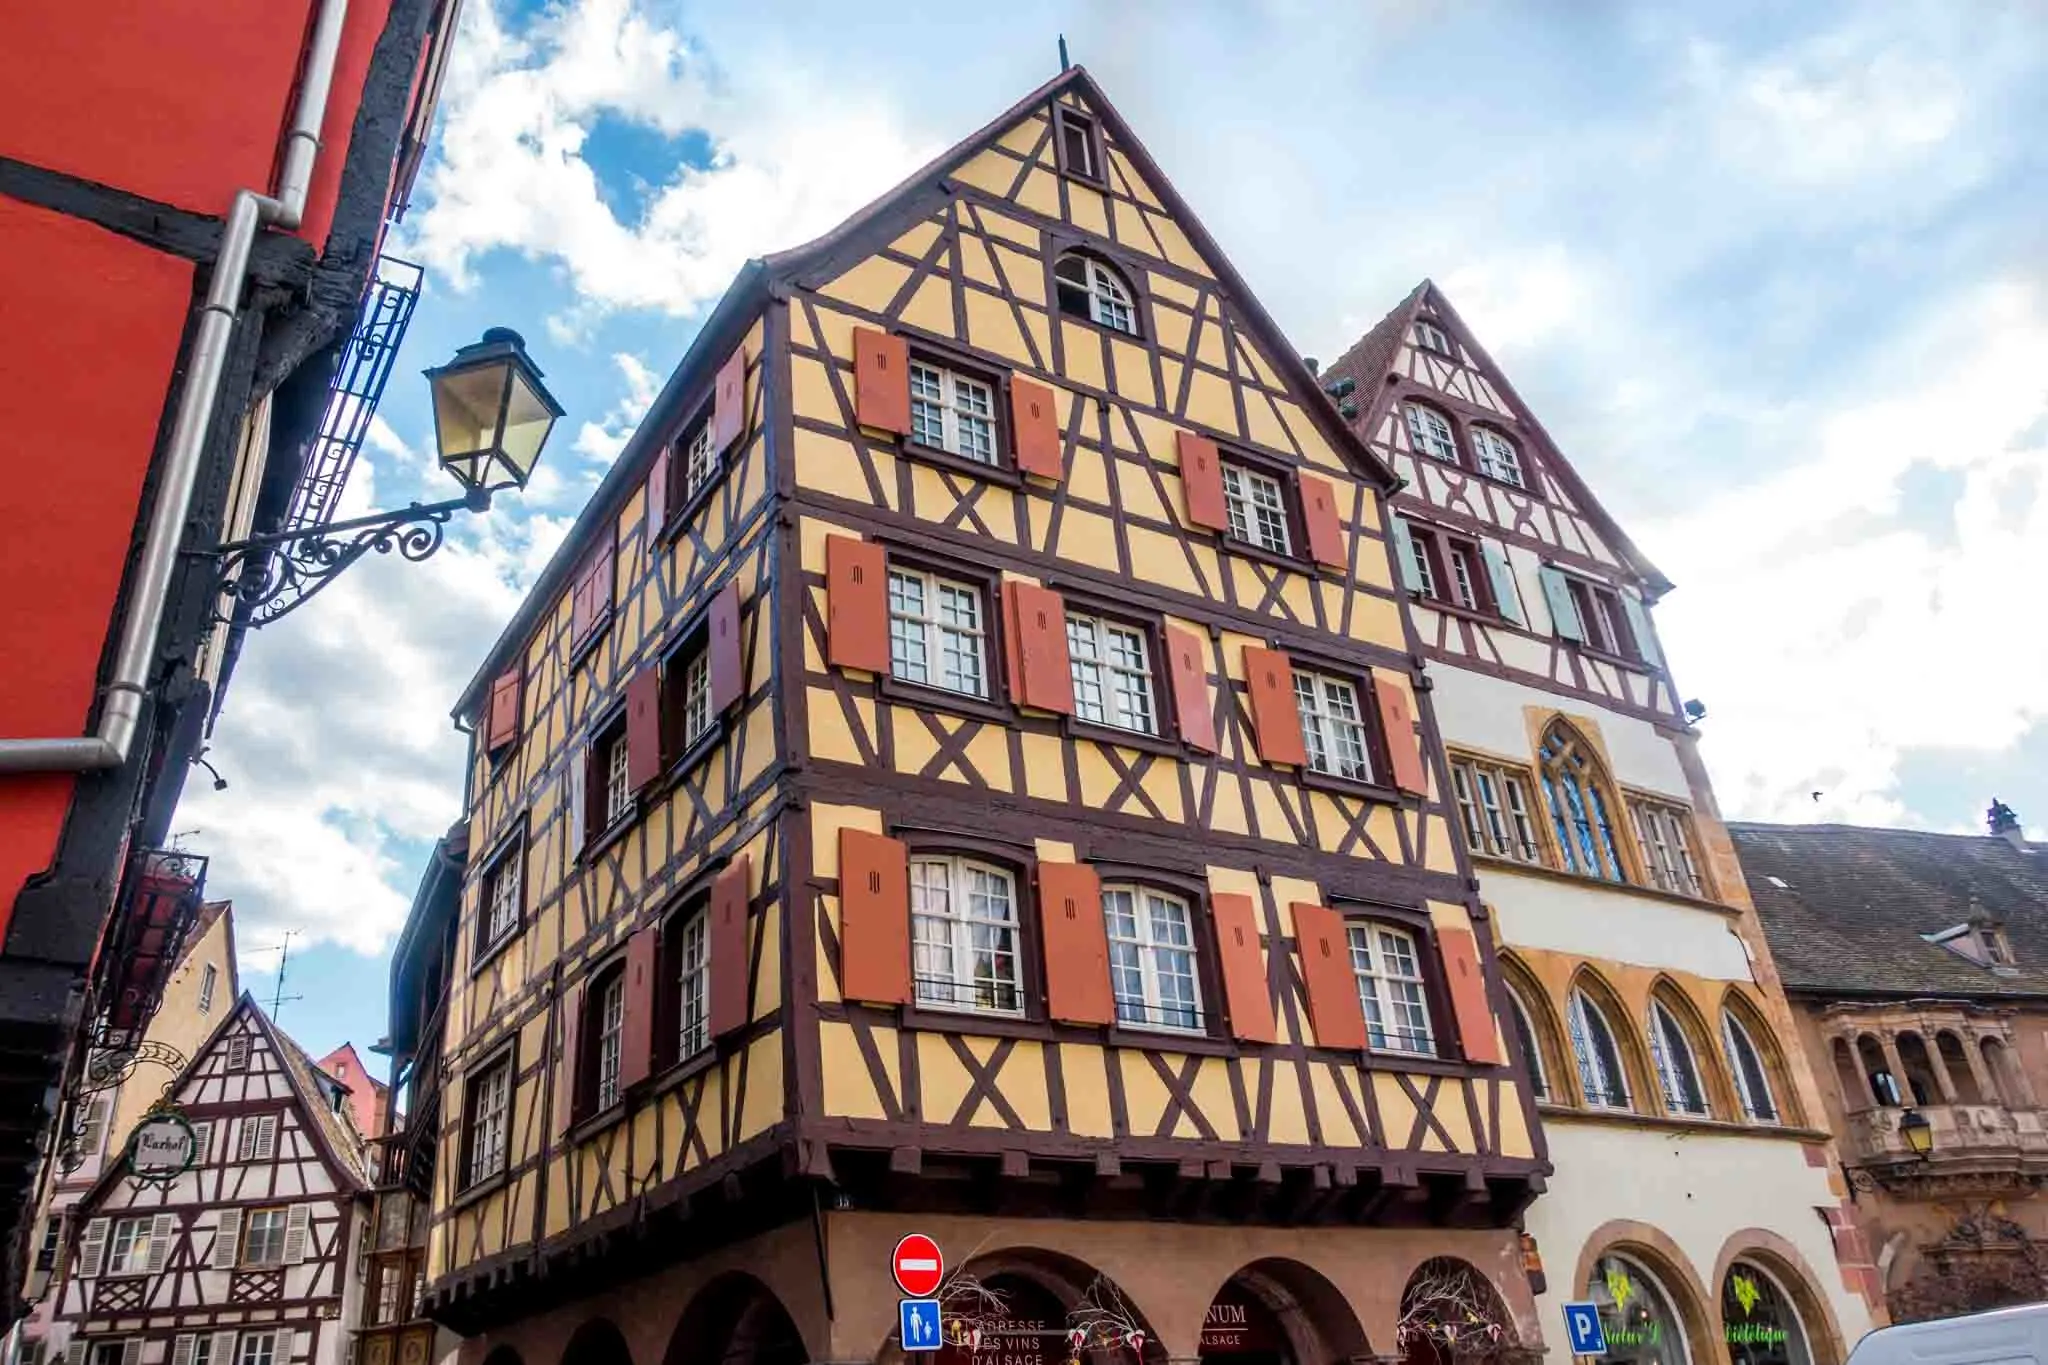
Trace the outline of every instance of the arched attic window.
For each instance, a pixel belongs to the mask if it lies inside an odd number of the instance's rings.
[[[1474,424],[1470,432],[1479,472],[1485,476],[1520,487],[1526,486],[1523,464],[1518,448],[1510,439],[1492,427]]]
[[[1599,758],[1578,731],[1560,718],[1546,729],[1540,753],[1542,786],[1565,870],[1618,882],[1628,880],[1613,827],[1612,812],[1619,809]]]
[[[1692,1032],[1684,1021],[1686,1008],[1661,991],[1652,994],[1647,1024],[1651,1053],[1667,1113],[1704,1118],[1710,1111],[1700,1063]]]
[[[1405,416],[1412,444],[1417,452],[1441,462],[1455,465],[1459,463],[1458,447],[1452,423],[1441,411],[1423,404],[1410,402],[1405,405]]]
[[[1781,1121],[1772,1081],[1772,1056],[1758,1040],[1769,1038],[1761,1023],[1752,1018],[1745,1020],[1735,1003],[1723,1007],[1721,1022],[1722,1043],[1743,1115],[1749,1122],[1771,1124]],[[1840,1048],[1841,1055],[1846,1055],[1846,1048]]]
[[[1118,270],[1095,256],[1071,249],[1060,257],[1054,269],[1059,311],[1129,335],[1138,335],[1133,289]]]
[[[1583,987],[1575,987],[1571,993],[1568,1012],[1568,1027],[1582,1093],[1589,1108],[1626,1110],[1630,1108],[1630,1095],[1626,1071],[1617,1037],[1605,1011],[1597,1004]]]

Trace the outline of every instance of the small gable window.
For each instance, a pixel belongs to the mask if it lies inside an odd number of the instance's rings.
[[[994,387],[984,379],[942,367],[920,358],[910,364],[911,441],[990,466],[998,463]]]
[[[1987,961],[1998,966],[2012,966],[2013,958],[2002,928],[1995,926],[1983,926],[1976,931],[1979,943]]]
[[[1065,105],[1057,105],[1055,109],[1059,166],[1064,174],[1099,183],[1103,180],[1099,134],[1094,120]]]
[[[1472,439],[1477,459],[1478,470],[1482,475],[1519,487],[1526,487],[1522,464],[1518,450],[1505,436],[1488,427],[1478,426],[1472,429]]]
[[[1070,251],[1061,256],[1055,268],[1055,280],[1059,307],[1062,312],[1126,334],[1137,334],[1135,305],[1131,288],[1116,270],[1097,258],[1080,252]]]
[[[1456,353],[1446,333],[1433,322],[1426,319],[1418,319],[1414,325],[1415,345],[1446,357],[1455,359]]]
[[[1453,429],[1448,419],[1441,412],[1423,405],[1410,403],[1405,409],[1407,423],[1412,443],[1417,451],[1442,463],[1459,464],[1458,449]]]

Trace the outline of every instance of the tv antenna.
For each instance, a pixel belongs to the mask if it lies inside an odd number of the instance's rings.
[[[288,929],[283,932],[283,942],[274,950],[280,953],[270,1012],[271,1021],[276,1024],[283,1003],[295,1002],[304,998],[300,995],[284,995],[284,991],[290,944],[291,940],[298,935],[299,931]]]

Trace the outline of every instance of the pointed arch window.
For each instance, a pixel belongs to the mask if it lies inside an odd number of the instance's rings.
[[[1625,1070],[1615,1034],[1604,1013],[1582,989],[1575,989],[1569,999],[1568,1026],[1582,1092],[1589,1107],[1624,1110],[1631,1106]]]
[[[1651,1052],[1667,1111],[1677,1115],[1706,1116],[1709,1112],[1698,1062],[1689,1035],[1673,1010],[1662,1001],[1653,999],[1650,1007],[1649,1034]]]
[[[1597,757],[1574,729],[1560,719],[1546,730],[1541,750],[1541,783],[1565,870],[1617,882],[1629,880],[1619,853],[1611,812],[1617,808]]]
[[[1744,1115],[1752,1123],[1776,1123],[1778,1115],[1763,1054],[1750,1032],[1731,1010],[1723,1009],[1722,1032],[1724,1048]]]
[[[1454,432],[1449,419],[1436,409],[1410,402],[1405,409],[1406,419],[1412,443],[1418,452],[1442,462],[1453,464],[1459,463],[1458,450]]]
[[[1126,334],[1137,335],[1136,310],[1132,288],[1115,269],[1096,257],[1070,250],[1060,257],[1055,268],[1055,280],[1059,306],[1062,312]]]
[[[1546,1100],[1552,1098],[1546,1057],[1539,1043],[1533,1016],[1524,1000],[1521,988],[1511,980],[1507,982],[1511,1009],[1511,1020],[1519,1043],[1529,1067],[1532,1092],[1537,1100]]]

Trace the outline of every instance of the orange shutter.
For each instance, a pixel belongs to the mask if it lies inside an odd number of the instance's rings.
[[[1010,579],[1003,584],[1004,616],[1010,660],[1009,671],[1013,702],[1037,708],[1071,715],[1075,706],[1063,600],[1057,592],[1029,583]]]
[[[662,446],[656,453],[645,484],[645,502],[646,544],[653,545],[668,521],[669,505],[669,483],[674,446],[670,443]]]
[[[1098,875],[1093,868],[1082,864],[1041,862],[1038,869],[1041,933],[1047,977],[1048,1011],[1052,1018],[1073,1023],[1104,1025],[1114,1022],[1114,1004],[1110,985],[1108,947]]]
[[[619,1083],[623,1091],[646,1079],[653,1071],[653,1051],[655,988],[657,973],[657,929],[650,924],[634,932],[628,940],[623,985]]]
[[[1010,380],[1011,413],[1016,467],[1022,473],[1058,480],[1062,476],[1063,455],[1061,434],[1057,424],[1053,391],[1046,386],[1013,374]]]
[[[857,421],[861,426],[906,435],[910,429],[910,408],[907,343],[904,339],[869,328],[854,329]]]
[[[713,414],[711,419],[709,437],[713,454],[721,454],[743,435],[746,420],[745,403],[746,358],[743,347],[735,350],[719,371],[715,381]]]
[[[740,604],[737,582],[729,582],[711,602],[707,625],[711,703],[714,713],[722,713],[745,694],[744,671],[740,630]]]
[[[578,1101],[577,1090],[581,1019],[584,993],[583,985],[579,982],[561,1002],[561,1053],[557,1065],[554,1091],[551,1097],[551,1121],[557,1140],[572,1127],[577,1117]]]
[[[1496,1066],[1504,1062],[1495,1017],[1488,1000],[1489,994],[1472,931],[1461,928],[1440,928],[1436,935],[1465,1059],[1477,1063]]]
[[[523,674],[519,665],[515,664],[497,677],[492,684],[486,730],[486,749],[495,752],[516,740],[520,731]]]
[[[828,661],[834,666],[885,674],[890,670],[885,552],[881,546],[844,536],[827,537]]]
[[[1185,430],[1176,432],[1176,442],[1186,505],[1186,515],[1190,524],[1220,531],[1228,529],[1221,466],[1215,442]]]
[[[1319,563],[1339,568],[1347,567],[1343,532],[1336,505],[1336,499],[1331,484],[1319,477],[1303,474],[1298,479],[1308,542],[1312,557]]]
[[[1217,749],[1214,719],[1206,666],[1207,646],[1200,637],[1191,632],[1167,626],[1164,635],[1180,739],[1200,751],[1214,753]]]
[[[751,1011],[748,990],[750,966],[749,897],[750,857],[743,852],[714,880],[709,907],[709,1032],[718,1039],[748,1024]]]
[[[658,665],[649,663],[642,666],[629,681],[626,694],[626,728],[628,751],[628,787],[635,792],[643,789],[660,776],[663,764],[661,697]]]
[[[1373,690],[1395,783],[1401,791],[1426,796],[1428,789],[1426,772],[1406,693],[1392,682],[1382,685],[1376,681]]]
[[[852,829],[842,829],[840,839],[840,946],[842,995],[849,1000],[900,1004],[909,1001],[909,895],[907,847],[900,841]]]
[[[1291,662],[1285,653],[1247,644],[1242,651],[1249,707],[1258,751],[1267,762],[1300,766],[1307,762],[1299,709],[1294,690]]]
[[[1317,1046],[1338,1049],[1363,1049],[1366,1045],[1365,1021],[1342,917],[1327,907],[1296,902],[1291,906],[1303,982],[1307,993],[1310,1018]]]
[[[1241,1040],[1271,1044],[1278,1041],[1264,956],[1252,897],[1240,894],[1214,894],[1210,901],[1232,1036]]]

